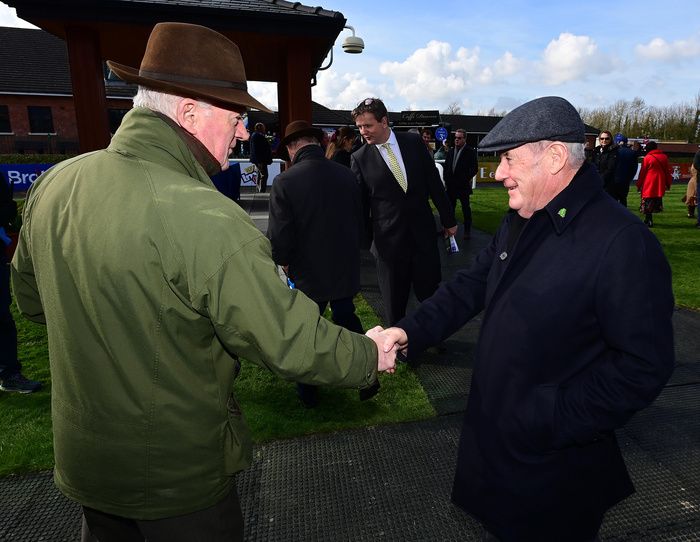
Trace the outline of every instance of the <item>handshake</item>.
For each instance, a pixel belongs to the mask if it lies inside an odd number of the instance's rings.
[[[401,352],[405,353],[408,343],[408,337],[403,329],[395,327],[384,329],[380,326],[376,326],[366,332],[366,335],[374,341],[377,346],[378,354],[378,372],[395,373],[397,352]]]

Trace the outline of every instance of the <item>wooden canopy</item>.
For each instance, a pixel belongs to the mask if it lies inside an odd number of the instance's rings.
[[[291,119],[303,119],[311,122],[311,82],[347,20],[341,13],[279,0],[99,0],[60,0],[4,0],[7,4],[16,9],[19,17],[65,40],[67,44],[81,152],[107,147],[110,138],[105,97],[103,61],[110,60],[138,68],[144,52],[149,34],[156,23],[167,21],[192,23],[210,27],[225,35],[239,46],[245,63],[247,80],[277,82],[280,123],[283,128]]]

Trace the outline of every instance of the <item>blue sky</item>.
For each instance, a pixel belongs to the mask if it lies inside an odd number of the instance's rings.
[[[664,106],[676,103],[694,103],[700,92],[700,0],[576,1],[525,0],[420,2],[389,0],[322,0],[304,3],[342,12],[366,45],[361,55],[345,54],[340,45],[351,32],[344,29],[336,42],[332,67],[318,74],[318,85],[312,90],[313,99],[329,107],[349,109],[365,96],[380,96],[391,110],[416,109],[443,109],[455,101],[467,115],[507,110],[538,96],[561,95],[579,107],[608,106],[621,99],[643,98],[648,105]],[[276,110],[275,84],[253,83],[250,92]],[[18,25],[9,19],[13,12],[0,2],[0,25]]]

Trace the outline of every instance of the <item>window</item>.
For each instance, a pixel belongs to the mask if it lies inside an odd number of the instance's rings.
[[[28,112],[30,128],[30,133],[54,133],[54,129],[53,124],[51,108],[47,106],[28,106]]]
[[[130,109],[113,109],[109,108],[108,111],[109,121],[109,125],[110,133],[114,134],[120,125],[122,120],[124,116]]]
[[[0,105],[0,133],[12,133],[9,115],[9,109],[7,105]]]

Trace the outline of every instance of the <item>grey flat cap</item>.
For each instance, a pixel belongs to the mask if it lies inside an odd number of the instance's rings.
[[[535,99],[520,106],[508,113],[487,135],[478,146],[478,151],[491,152],[499,152],[515,148],[527,143],[544,140],[580,143],[585,143],[585,129],[583,121],[574,107],[566,100],[560,97],[550,96]]]

